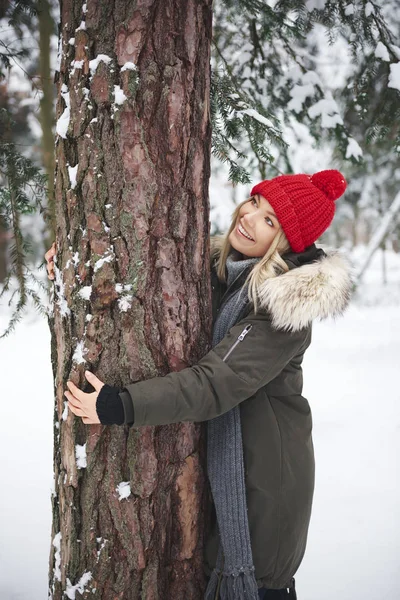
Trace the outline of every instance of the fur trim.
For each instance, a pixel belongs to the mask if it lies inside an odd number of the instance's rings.
[[[271,314],[273,328],[291,331],[297,331],[307,326],[315,319],[334,318],[343,314],[350,301],[353,285],[353,269],[352,265],[345,255],[339,250],[324,248],[319,244],[327,255],[317,260],[294,268],[276,277],[267,279],[259,286],[259,304]]]
[[[342,251],[318,244],[317,248],[322,248],[326,255],[317,260],[294,268],[273,278],[266,279],[259,287],[258,294],[261,308],[268,311],[272,318],[272,326],[276,329],[282,329],[290,331],[297,331],[307,326],[315,319],[335,318],[342,315],[349,304],[354,284],[354,266]],[[211,257],[215,260],[219,255],[224,236],[211,236]]]

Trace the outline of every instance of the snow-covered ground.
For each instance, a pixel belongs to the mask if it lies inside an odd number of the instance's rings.
[[[380,600],[397,598],[400,563],[400,394],[397,376],[400,354],[400,312],[396,292],[400,285],[400,257],[391,254],[389,273],[390,300],[383,307],[375,303],[387,296],[380,282],[380,258],[377,254],[365,284],[363,296],[374,298],[365,305],[352,305],[343,318],[314,324],[313,342],[304,360],[304,395],[309,399],[313,412],[316,465],[316,487],[306,555],[296,577],[299,600],[352,600],[357,599]],[[0,342],[0,359],[2,367],[2,417],[0,421],[1,500],[0,513],[0,600],[44,600],[47,596],[47,576],[50,541],[51,512],[53,405],[50,357],[50,339],[46,321],[31,313],[11,336]],[[8,323],[3,304],[0,308],[0,326],[2,332]]]

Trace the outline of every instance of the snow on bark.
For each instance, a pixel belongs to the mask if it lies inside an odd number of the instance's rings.
[[[66,401],[64,401],[64,409],[61,417],[63,421],[66,421],[68,416],[68,402]]]
[[[62,537],[61,532],[58,532],[55,536],[52,543],[56,550],[55,555],[54,578],[54,579],[60,581],[61,583],[61,541]]]
[[[131,494],[130,482],[128,481],[126,482],[122,482],[117,485],[116,490],[118,493],[119,500],[125,499],[129,497]]]
[[[61,88],[61,95],[65,102],[66,106],[63,112],[57,121],[56,127],[56,131],[58,135],[65,139],[67,136],[67,132],[70,120],[70,95],[67,87],[64,83]]]
[[[87,362],[86,361],[84,357],[84,354],[88,352],[87,348],[85,348],[83,339],[79,341],[75,349],[73,354],[72,361],[79,365],[79,364],[83,364]]]
[[[75,449],[77,468],[79,469],[86,468],[87,466],[86,444],[86,443],[82,445],[77,444],[75,445]]]
[[[126,70],[137,70],[137,66],[132,62],[127,61],[121,68],[121,72],[123,72]]]
[[[67,301],[65,297],[65,289],[62,272],[57,265],[57,256],[55,253],[54,258],[54,271],[55,277],[54,282],[56,290],[56,296],[57,298],[56,303],[59,307],[61,316],[64,317],[70,315],[70,310],[68,306]]]
[[[67,577],[67,585],[65,593],[70,600],[75,600],[76,596],[76,592],[78,592],[82,595],[85,591],[85,588],[89,582],[92,578],[92,574],[90,571],[84,573],[76,585],[72,585],[71,581]]]
[[[89,301],[92,291],[92,286],[90,285],[82,287],[79,291],[78,294],[78,295],[85,300]]]
[[[107,65],[111,62],[112,58],[107,55],[103,54],[99,54],[96,58],[89,61],[89,66],[92,77],[94,75],[98,66],[100,62],[104,62]]]
[[[77,183],[76,180],[78,168],[78,164],[74,165],[76,166],[72,166],[68,165],[68,171],[70,182],[71,189],[75,189]]]

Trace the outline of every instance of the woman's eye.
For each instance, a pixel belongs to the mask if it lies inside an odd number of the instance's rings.
[[[266,217],[265,220],[270,222],[270,226],[273,227],[274,227],[274,224],[272,220],[268,217]],[[252,203],[256,205],[257,205],[257,202],[255,197],[254,196],[251,200]]]

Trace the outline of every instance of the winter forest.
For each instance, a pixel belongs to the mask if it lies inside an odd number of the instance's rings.
[[[379,600],[399,598],[400,546],[400,393],[394,377],[400,357],[400,8],[398,0],[163,0],[5,0],[0,3],[0,307],[1,421],[0,600],[115,600],[201,600],[206,589],[201,557],[210,514],[205,465],[206,424],[185,422],[133,428],[86,424],[69,410],[65,394],[68,379],[87,392],[94,390],[83,375],[87,368],[102,380],[118,388],[195,365],[211,348],[209,237],[227,232],[235,208],[249,196],[254,183],[282,175],[337,169],[347,178],[347,190],[336,202],[335,219],[315,245],[340,250],[352,261],[353,286],[351,303],[342,317],[313,322],[312,343],[303,360],[304,394],[311,405],[316,468],[314,498],[305,556],[295,576],[298,600]],[[44,255],[55,240],[54,281],[48,279]]]

